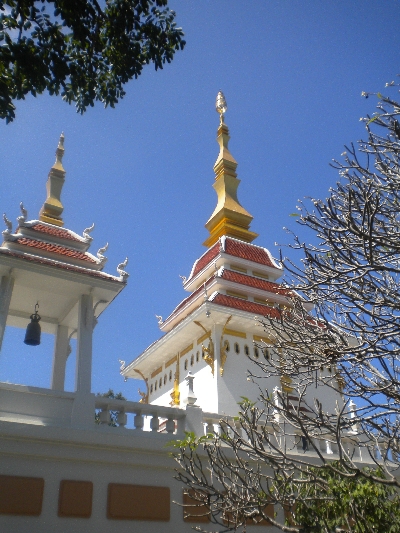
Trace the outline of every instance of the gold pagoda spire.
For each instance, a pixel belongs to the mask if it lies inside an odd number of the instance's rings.
[[[205,226],[208,230],[210,234],[203,244],[208,247],[212,246],[219,238],[224,235],[233,237],[247,242],[251,242],[259,235],[249,230],[250,224],[253,218],[241,205],[237,198],[237,191],[240,181],[237,177],[236,171],[237,163],[228,149],[228,143],[230,138],[228,128],[224,122],[224,115],[227,109],[227,105],[223,93],[220,91],[217,96],[216,103],[216,109],[220,116],[220,123],[217,132],[217,141],[220,147],[219,155],[214,166],[215,178],[215,182],[213,186],[217,194],[217,206]]]
[[[39,218],[41,221],[60,226],[64,225],[62,214],[64,208],[60,199],[62,188],[64,184],[66,173],[62,165],[62,158],[64,154],[64,135],[62,132],[56,151],[56,160],[49,173],[46,186],[47,192],[47,197],[39,213]]]

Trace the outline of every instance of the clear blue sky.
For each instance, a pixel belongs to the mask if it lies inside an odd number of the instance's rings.
[[[186,34],[187,47],[161,72],[149,65],[140,78],[126,85],[127,96],[113,109],[105,109],[99,104],[82,116],[57,97],[41,96],[17,103],[17,118],[13,124],[0,123],[0,210],[14,220],[19,214],[19,202],[23,200],[30,218],[36,218],[45,197],[45,184],[60,132],[65,131],[65,166],[67,177],[63,192],[65,226],[79,233],[95,221],[93,252],[109,241],[107,271],[115,273],[116,265],[128,255],[129,285],[101,317],[94,333],[93,392],[104,392],[110,387],[135,401],[139,381],[122,382],[118,359],[130,361],[160,336],[155,313],[166,317],[185,295],[178,274],[188,275],[194,260],[205,251],[202,243],[207,235],[204,225],[215,206],[213,165],[219,151],[215,140],[218,117],[213,104],[218,90],[224,91],[228,104],[226,119],[231,134],[230,149],[239,164],[239,201],[254,217],[252,229],[261,235],[254,243],[268,247],[276,257],[275,241],[288,242],[282,226],[296,226],[289,214],[295,212],[298,199],[306,196],[325,197],[338,176],[328,163],[343,151],[343,145],[363,137],[365,129],[358,118],[374,110],[375,100],[361,98],[361,91],[384,91],[384,85],[400,73],[400,0],[331,1],[311,0],[198,1],[172,0],[170,4]],[[52,339],[47,337],[37,349],[23,345],[23,331],[8,329],[0,359],[0,380],[48,387],[51,369]],[[67,390],[73,390],[73,354],[67,368]]]

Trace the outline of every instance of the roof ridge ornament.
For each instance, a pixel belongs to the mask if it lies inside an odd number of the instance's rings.
[[[6,226],[6,229],[2,232],[3,236],[4,236],[8,235],[12,233],[12,223],[7,217],[5,213],[3,213],[3,219]]]
[[[108,248],[109,244],[107,243],[97,251],[97,257],[101,265],[104,266],[108,259],[104,256],[104,251],[105,253]]]
[[[47,197],[39,213],[39,219],[44,222],[59,226],[65,225],[61,216],[64,208],[60,198],[62,188],[64,184],[66,172],[62,164],[62,159],[64,155],[64,134],[61,133],[55,154],[56,156],[56,160],[49,172],[46,186],[47,192]]]
[[[27,211],[24,207],[22,200],[20,203],[20,208],[21,214],[18,218],[17,216],[17,221],[19,225],[23,225],[25,222],[28,216],[28,212]]]
[[[83,234],[83,238],[84,238],[86,242],[90,243],[93,239],[93,237],[89,234],[94,230],[95,226],[95,223],[91,223],[93,224],[89,227],[84,229]]]
[[[124,261],[117,266],[117,272],[119,273],[121,281],[126,282],[129,276],[129,274],[124,270],[126,267],[128,263],[128,258],[126,257]]]

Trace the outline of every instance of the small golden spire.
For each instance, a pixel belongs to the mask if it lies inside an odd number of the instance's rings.
[[[230,138],[228,128],[224,122],[224,115],[227,110],[227,106],[225,98],[221,91],[217,94],[216,105],[216,109],[220,116],[220,123],[217,133],[217,141],[220,147],[220,151],[216,162],[214,166],[215,178],[215,182],[213,186],[217,194],[217,206],[205,226],[208,230],[210,234],[208,238],[203,244],[208,247],[212,246],[221,236],[226,235],[248,242],[252,242],[258,235],[248,229],[253,218],[241,205],[237,198],[237,191],[240,181],[237,177],[236,171],[237,163],[228,149],[228,143]]]
[[[64,209],[60,198],[65,179],[65,171],[62,164],[62,160],[64,153],[64,135],[62,132],[56,151],[56,160],[53,166],[51,167],[46,185],[47,193],[47,197],[39,213],[39,218],[41,221],[60,226],[64,225],[61,215]]]

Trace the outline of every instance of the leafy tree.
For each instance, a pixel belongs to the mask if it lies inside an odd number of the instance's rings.
[[[15,118],[14,100],[24,99],[26,94],[30,93],[35,96],[46,91],[51,95],[60,94],[67,103],[75,102],[77,111],[82,113],[97,100],[113,107],[125,95],[124,86],[130,79],[139,77],[145,64],[153,63],[156,69],[162,68],[165,62],[171,62],[176,51],[184,48],[183,31],[174,23],[175,13],[167,7],[168,0],[109,0],[100,3],[96,0],[0,0],[0,117],[9,122]]]
[[[319,531],[329,533],[340,527],[349,532],[399,531],[400,393],[400,104],[395,99],[377,93],[378,103],[376,113],[363,119],[368,138],[347,147],[340,161],[334,161],[333,166],[339,171],[340,179],[325,201],[311,199],[311,209],[305,203],[299,206],[299,224],[314,232],[317,244],[306,244],[295,234],[292,247],[303,252],[302,268],[283,257],[287,273],[286,287],[293,289],[278,319],[265,317],[262,322],[267,336],[275,343],[269,359],[255,360],[249,375],[259,387],[259,401],[255,404],[243,398],[238,418],[221,421],[222,433],[199,439],[189,435],[186,440],[179,442],[175,456],[180,466],[177,477],[192,490],[202,504],[209,503],[211,521],[233,530],[261,518],[285,531]],[[315,388],[323,385],[333,390],[340,401],[334,406],[315,399]],[[272,378],[286,385],[281,390],[268,391],[263,380]],[[272,503],[277,515],[266,512]],[[396,87],[393,81],[388,85],[392,91]],[[369,470],[364,468],[366,460],[370,465]],[[309,312],[311,302],[315,310]]]
[[[398,533],[400,529],[400,496],[393,486],[376,483],[362,476],[347,479],[346,472],[340,463],[332,463],[340,473],[333,473],[330,468],[320,468],[311,467],[308,471],[316,477],[316,482],[302,487],[299,500],[293,511],[296,523],[301,524],[303,533],[318,533],[326,531],[363,533],[371,531],[390,533]],[[385,479],[384,475],[381,469],[372,470],[365,467],[364,472]],[[353,517],[357,517],[356,521]]]

